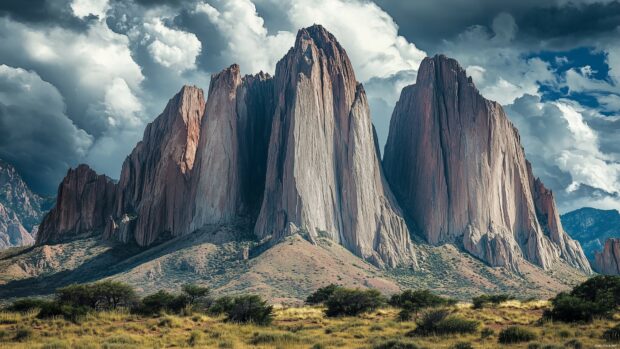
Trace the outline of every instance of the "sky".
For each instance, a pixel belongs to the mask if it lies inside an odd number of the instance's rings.
[[[458,59],[485,97],[500,102],[520,132],[521,142],[537,176],[553,191],[562,213],[585,206],[620,210],[620,0],[503,0],[436,0],[430,1],[350,0],[2,0],[0,8],[0,158],[12,163],[36,192],[53,195],[68,168],[83,162],[113,178],[118,178],[123,161],[140,139],[144,129],[163,109],[168,100],[186,83],[208,89],[210,75],[236,62],[244,73],[274,72],[276,63],[293,44],[297,29],[318,23],[333,33],[347,51],[359,81],[364,83],[381,146],[385,142],[392,110],[404,86],[414,83],[421,59],[440,53]]]

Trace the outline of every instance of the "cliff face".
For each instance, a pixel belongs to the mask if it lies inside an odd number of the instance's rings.
[[[191,220],[189,201],[186,196],[191,192],[191,173],[196,161],[196,155],[201,133],[200,128],[205,108],[205,99],[201,89],[191,86],[184,86],[178,94],[170,100],[162,114],[146,127],[143,138],[124,162],[118,186],[112,218],[108,219],[104,237],[127,241],[134,241],[144,246],[187,230]]]
[[[595,253],[595,270],[601,274],[614,275],[620,275],[620,239],[616,238],[610,238],[606,240],[603,250]]]
[[[86,165],[81,165],[74,169],[70,169],[59,187],[56,205],[44,218],[39,228],[36,238],[36,243],[41,244],[55,242],[79,234],[103,229],[106,221],[112,213],[116,186],[111,179],[103,175],[99,175]]]
[[[44,208],[45,200],[38,195],[33,193],[13,166],[1,160],[0,161],[0,249],[11,247],[30,245],[34,243],[34,237],[38,228],[38,225],[44,214]]]
[[[620,213],[616,210],[603,210],[585,207],[565,214],[560,217],[564,229],[569,235],[580,243],[587,257],[594,266],[595,252],[602,250],[606,240],[613,237],[617,237],[620,232]]]
[[[377,154],[367,100],[362,86],[357,83],[351,64],[344,50],[330,33],[316,25],[299,31],[295,45],[277,65],[275,77],[276,105],[269,147],[264,197],[254,232],[260,237],[270,236],[276,240],[299,230],[306,230],[310,236],[315,236],[320,232],[362,257],[378,265],[394,265],[414,261],[408,230],[385,182]]]
[[[570,264],[585,271],[590,270],[580,247],[562,231],[552,195],[539,182],[534,180],[520,143],[518,132],[510,122],[499,104],[483,98],[457,62],[444,56],[424,59],[419,70],[416,84],[404,88],[393,113],[384,158],[384,166],[387,178],[403,209],[429,243],[461,242],[467,251],[493,265],[518,269],[518,259],[523,258],[546,269],[560,257]],[[542,226],[538,216],[545,218]]]

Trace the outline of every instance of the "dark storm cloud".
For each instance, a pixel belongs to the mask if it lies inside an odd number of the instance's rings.
[[[475,0],[437,0],[433,2],[377,0],[375,2],[392,16],[399,25],[400,33],[430,53],[434,53],[444,40],[453,38],[471,26],[480,25],[490,27],[493,20],[499,13],[505,12],[513,15],[522,35],[518,39],[535,44],[542,40],[549,40],[546,45],[562,47],[571,44],[570,40],[591,40],[601,35],[606,35],[620,25],[620,1],[614,1],[603,3],[582,3],[550,4],[546,2],[529,0],[515,1]]]
[[[35,25],[58,25],[76,30],[84,30],[88,25],[91,20],[96,19],[96,17],[78,18],[73,15],[69,0],[2,0],[0,3],[0,16],[7,16],[18,21]]]

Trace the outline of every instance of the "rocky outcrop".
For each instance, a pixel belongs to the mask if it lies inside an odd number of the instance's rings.
[[[275,77],[275,95],[276,105],[269,146],[265,190],[261,209],[255,228],[256,236],[263,238],[269,236],[276,241],[285,236],[303,230],[313,237],[320,233],[343,245],[356,254],[378,265],[410,264],[415,260],[410,241],[408,230],[383,176],[369,113],[368,103],[363,87],[357,82],[350,62],[345,51],[331,34],[319,25],[299,30],[295,45],[277,65]]]
[[[12,210],[5,207],[4,205],[0,204],[0,249],[3,249],[11,247],[32,245],[34,242],[33,236],[25,229],[16,213]]]
[[[609,238],[620,236],[620,212],[614,209],[606,210],[585,207],[574,211],[566,213],[560,217],[564,230],[574,239],[578,241],[582,247],[587,258],[591,261],[591,265],[595,264],[595,252],[602,250],[606,240]]]
[[[404,88],[393,113],[383,162],[387,178],[404,211],[430,244],[439,244],[449,242],[461,244],[470,253],[494,266],[503,266],[516,270],[522,258],[548,270],[559,257],[568,263],[589,273],[590,269],[580,247],[563,232],[551,194],[540,182],[534,180],[520,143],[519,134],[498,103],[484,99],[456,61],[439,55],[422,61],[415,84]]]
[[[17,246],[31,245],[35,241],[32,234],[36,232],[37,226],[44,214],[46,200],[32,192],[14,167],[0,159],[0,249]]]
[[[205,107],[205,101],[202,89],[192,86],[184,86],[179,93],[170,100],[162,114],[146,127],[143,138],[124,162],[119,181],[112,218],[108,218],[104,236],[127,242],[134,241],[143,246],[149,245],[158,240],[162,240],[187,231],[191,220],[191,201],[187,199],[191,191],[191,174],[196,162],[196,155],[201,134],[200,129]]]
[[[111,179],[104,175],[99,175],[86,165],[80,165],[76,168],[69,170],[59,187],[58,194],[55,207],[44,217],[43,221],[39,227],[36,239],[37,244],[51,243],[66,239],[79,234],[103,230],[107,220],[111,215],[114,202],[116,185]]]
[[[606,240],[603,250],[595,253],[595,270],[601,274],[612,275],[620,275],[620,239],[616,238],[610,238]]]

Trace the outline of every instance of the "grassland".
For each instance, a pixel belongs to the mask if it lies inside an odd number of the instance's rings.
[[[0,313],[0,348],[111,348],[313,348],[377,348],[389,342],[412,343],[421,348],[452,348],[456,343],[467,342],[474,348],[526,348],[539,344],[538,348],[620,348],[620,344],[607,342],[601,338],[604,331],[618,323],[618,314],[613,319],[573,325],[539,321],[543,311],[548,305],[544,301],[527,302],[509,301],[493,308],[473,309],[467,304],[459,304],[451,308],[456,314],[481,322],[477,333],[459,336],[423,337],[408,337],[407,333],[416,328],[415,321],[397,322],[397,309],[388,308],[357,317],[326,318],[321,307],[276,308],[274,323],[269,326],[240,325],[225,322],[223,317],[211,317],[200,313],[184,316],[164,315],[156,317],[143,317],[120,311],[93,313],[73,322],[58,318],[46,320],[37,319],[34,313],[23,314],[6,312]],[[504,328],[513,325],[521,325],[534,331],[538,338],[532,342],[502,346],[498,342],[498,333]]]

